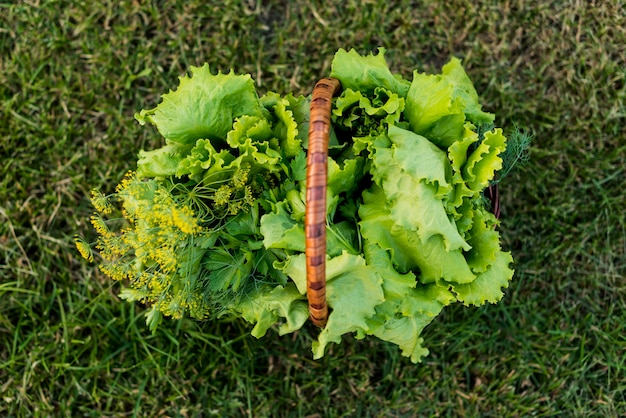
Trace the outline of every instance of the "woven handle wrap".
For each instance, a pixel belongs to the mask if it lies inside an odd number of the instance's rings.
[[[310,317],[313,323],[320,327],[325,327],[328,317],[328,308],[326,300],[326,279],[325,275],[326,259],[326,200],[328,147],[331,124],[330,115],[332,103],[332,98],[340,89],[340,84],[338,80],[330,78],[324,78],[317,83],[313,91],[310,109],[310,119],[306,182],[306,202],[305,215],[307,294]]]

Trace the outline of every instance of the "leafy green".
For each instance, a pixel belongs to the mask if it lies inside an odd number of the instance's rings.
[[[331,342],[340,343],[342,334],[353,332],[362,334],[369,329],[367,319],[375,314],[375,307],[384,301],[382,286],[383,278],[377,273],[375,269],[367,265],[363,257],[344,253],[336,257],[329,259],[327,265],[327,298],[329,306],[332,310],[328,323],[318,337],[318,341],[313,343],[314,358],[319,358],[323,356],[326,346]],[[283,271],[295,282],[302,294],[306,290],[305,256],[301,254],[290,258]]]
[[[304,297],[295,287],[292,282],[286,286],[280,286],[273,287],[266,286],[242,299],[241,303],[236,306],[232,309],[240,313],[243,318],[249,322],[256,324],[250,333],[257,338],[263,337],[269,328],[284,318],[286,321],[279,328],[279,334],[281,335],[293,332],[301,328],[308,317],[308,308]]]
[[[509,269],[509,264],[513,262],[512,255],[508,252],[498,252],[494,264],[486,271],[477,276],[476,280],[472,282],[464,284],[457,284],[452,286],[453,291],[457,294],[457,299],[462,302],[467,306],[472,305],[478,306],[482,305],[486,302],[492,303],[496,303],[505,295],[500,289],[508,287],[509,283],[513,276],[513,270]]]
[[[263,241],[265,248],[276,248],[299,252],[304,252],[305,248],[305,234],[302,222],[297,222],[290,216],[287,208],[288,204],[285,200],[277,204],[274,211],[264,215],[261,219],[261,225],[260,230],[263,237]]]
[[[484,139],[469,156],[464,169],[464,178],[468,187],[474,192],[478,192],[485,188],[494,177],[496,171],[502,168],[502,159],[499,155],[506,149],[506,139],[503,135],[501,129],[496,129],[485,134]]]
[[[343,49],[338,50],[332,62],[331,72],[330,76],[339,79],[344,90],[349,89],[356,91],[361,91],[367,94],[373,93],[376,88],[382,87],[396,94],[401,97],[405,97],[409,88],[409,82],[396,75],[392,74],[387,65],[384,55],[386,50],[380,47],[378,55],[371,54],[366,56],[359,55],[357,51],[353,49],[347,52]]]
[[[331,75],[339,79],[344,91],[333,101],[327,187],[327,299],[330,310],[328,322],[312,345],[314,358],[322,357],[331,343],[340,343],[344,334],[353,333],[357,339],[372,335],[397,345],[415,363],[428,353],[420,333],[447,306],[458,301],[470,307],[499,301],[513,276],[511,253],[502,251],[496,218],[488,209],[483,193],[502,168],[508,142],[501,129],[493,127],[494,115],[483,111],[474,88],[458,59],[453,58],[436,76],[415,71],[411,83],[388,69],[382,47],[377,55],[360,56],[356,51],[339,50],[333,59]],[[208,65],[190,69],[193,77],[181,77],[178,89],[167,94],[156,108],[136,114],[140,124],[152,123],[165,139],[165,146],[151,151],[140,151],[136,174],[124,180],[111,198],[95,193],[93,201],[98,213],[91,221],[100,235],[96,245],[104,261],[100,268],[110,277],[129,282],[121,297],[151,305],[147,320],[152,331],[165,316],[202,318],[242,317],[252,325],[252,336],[263,337],[276,323],[280,335],[300,329],[307,319],[305,241],[306,153],[310,98],[268,93],[258,98],[251,77],[210,73]],[[90,259],[91,253],[81,240],[81,251]],[[119,203],[120,213],[111,214],[113,203]],[[102,216],[112,214],[108,224]]]
[[[462,136],[464,122],[468,120],[476,124],[493,122],[495,115],[483,112],[479,103],[477,94],[469,78],[463,69],[460,60],[453,58],[442,69],[442,74],[432,75],[421,73],[415,71],[411,85],[407,95],[406,116],[413,131],[427,137],[436,144],[443,147],[448,147]]]
[[[178,89],[162,95],[162,102],[155,108],[139,112],[135,117],[142,125],[148,122],[156,126],[161,135],[169,142],[181,144],[193,144],[198,139],[209,139],[217,141],[223,141],[226,135],[231,130],[234,119],[244,115],[263,117],[262,107],[255,89],[253,79],[248,75],[236,75],[232,73],[212,75],[209,66],[206,64],[201,67],[191,67],[192,77],[184,76],[179,78],[180,82]]]

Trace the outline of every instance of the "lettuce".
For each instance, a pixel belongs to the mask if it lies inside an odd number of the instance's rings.
[[[475,124],[485,124],[492,123],[495,117],[493,114],[483,112],[478,101],[478,96],[469,78],[463,69],[459,59],[454,58],[442,68],[442,73],[437,75],[426,74],[415,71],[411,85],[407,94],[406,116],[414,132],[426,136],[434,143],[443,147],[448,147],[462,136],[464,123],[469,120]]]
[[[483,111],[476,91],[458,59],[454,58],[437,75],[414,72],[411,82],[389,71],[382,47],[377,55],[360,56],[356,51],[339,50],[333,58],[331,76],[339,78],[344,91],[333,101],[331,143],[328,162],[327,213],[327,294],[331,315],[312,346],[314,359],[322,357],[330,345],[340,343],[343,335],[351,333],[360,338],[371,336],[394,343],[414,363],[429,353],[420,334],[445,307],[457,301],[469,307],[498,302],[513,276],[511,253],[502,250],[495,216],[490,211],[483,193],[503,167],[502,158],[508,143],[501,129],[483,129],[494,122],[494,115]],[[135,115],[140,124],[151,123],[165,139],[164,147],[139,153],[136,175],[123,181],[114,198],[121,203],[128,226],[114,232],[96,220],[94,224],[101,236],[97,244],[106,262],[100,269],[115,279],[129,280],[123,297],[153,305],[147,319],[152,330],[163,317],[190,314],[197,319],[237,316],[252,324],[252,335],[260,338],[276,325],[280,335],[300,329],[307,320],[304,215],[304,198],[306,187],[306,153],[310,98],[271,93],[258,97],[250,75],[214,74],[205,66],[191,68],[192,77],[181,77],[178,89],[163,95],[161,104]]]
[[[347,52],[343,49],[338,50],[333,60],[330,76],[341,81],[343,89],[350,89],[354,91],[361,91],[366,94],[371,94],[376,89],[382,87],[396,94],[401,97],[405,97],[409,89],[410,83],[402,78],[401,76],[392,74],[387,65],[384,55],[386,51],[384,48],[379,48],[379,54],[375,55],[371,54],[366,56],[361,56],[354,49]]]
[[[155,108],[139,112],[135,117],[142,125],[148,122],[156,126],[160,134],[169,142],[180,144],[193,144],[198,139],[211,139],[217,141],[223,141],[225,136],[231,130],[234,119],[244,115],[262,117],[262,106],[257,95],[252,78],[248,75],[239,76],[233,73],[212,75],[207,63],[203,67],[191,67],[192,77],[185,76],[180,78],[180,83],[178,89],[162,95],[162,102]]]

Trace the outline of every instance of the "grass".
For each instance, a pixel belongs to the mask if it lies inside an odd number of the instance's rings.
[[[37,0],[0,3],[0,387],[0,416],[525,416],[620,416],[626,409],[626,226],[624,182],[626,175],[626,69],[626,22],[621,1],[588,2],[454,1],[445,2],[371,1],[320,2],[182,1],[165,2]],[[316,80],[328,72],[332,55],[338,47],[354,47],[363,52],[384,45],[391,68],[408,76],[415,67],[434,72],[452,55],[461,57],[488,110],[496,112],[499,125],[510,128],[516,123],[535,133],[531,163],[502,182],[503,242],[516,258],[516,276],[502,303],[477,309],[451,307],[423,333],[431,354],[417,367],[398,355],[396,348],[376,341],[347,339],[320,361],[311,360],[309,345],[314,331],[308,327],[293,336],[253,339],[244,323],[167,322],[154,336],[146,330],[143,308],[118,300],[119,287],[80,260],[72,244],[73,234],[89,230],[89,189],[111,190],[136,159],[136,150],[160,145],[154,130],[138,127],[132,116],[139,109],[152,107],[190,66],[209,62],[213,68],[253,74],[260,92],[271,90],[307,94]]]

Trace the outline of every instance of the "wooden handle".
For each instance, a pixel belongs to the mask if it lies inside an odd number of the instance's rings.
[[[332,98],[340,89],[340,82],[332,78],[324,78],[317,83],[313,91],[310,109],[310,119],[306,182],[306,199],[305,216],[307,293],[310,317],[314,324],[323,328],[326,324],[328,317],[328,308],[326,300],[326,278],[325,274],[326,248],[326,199],[327,177],[327,162],[330,130],[331,126],[331,114]]]

